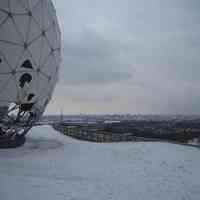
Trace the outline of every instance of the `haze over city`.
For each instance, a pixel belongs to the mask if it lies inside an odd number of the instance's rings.
[[[49,105],[46,114],[58,114],[61,107],[64,113],[69,114],[77,114],[81,113],[94,114],[114,113],[169,114],[200,114],[200,85],[199,78],[200,70],[199,66],[200,62],[199,52],[200,48],[200,32],[199,25],[200,15],[199,11],[200,7],[200,2],[197,0],[170,0],[166,1],[160,0],[126,0],[120,1],[108,0],[94,1],[88,0],[81,1],[73,0],[54,0],[54,4],[56,8],[62,32],[62,39],[63,57],[60,75],[60,79],[57,85],[52,101]]]

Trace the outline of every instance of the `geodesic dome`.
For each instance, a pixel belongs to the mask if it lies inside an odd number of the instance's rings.
[[[57,80],[60,61],[60,45],[61,36],[55,10],[51,1],[52,0],[1,0],[0,3],[0,139],[6,137],[12,137],[18,134],[25,134],[41,116],[51,98],[53,90]]]

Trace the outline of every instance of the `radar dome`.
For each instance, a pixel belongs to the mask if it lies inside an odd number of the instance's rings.
[[[0,3],[0,140],[6,138],[14,138],[18,135],[25,135],[28,131],[42,115],[47,105],[51,98],[58,77],[58,73],[60,62],[61,36],[55,10],[51,0],[1,0]]]

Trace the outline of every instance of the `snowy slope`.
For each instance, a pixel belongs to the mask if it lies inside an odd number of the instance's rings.
[[[195,148],[164,143],[128,143],[106,144],[98,144],[78,141],[62,135],[47,126],[33,128],[28,137],[28,141],[25,146],[14,150],[0,150],[0,200],[93,200],[133,200],[194,200],[200,200],[200,150]]]

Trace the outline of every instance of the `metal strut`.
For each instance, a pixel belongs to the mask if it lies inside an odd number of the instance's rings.
[[[20,146],[24,144],[25,142],[25,137],[28,132],[32,127],[38,118],[38,115],[32,111],[28,109],[24,109],[24,108],[28,108],[26,104],[26,106],[22,105],[18,105],[16,104],[7,109],[7,113],[5,114],[3,118],[0,122],[0,148],[15,148]]]

